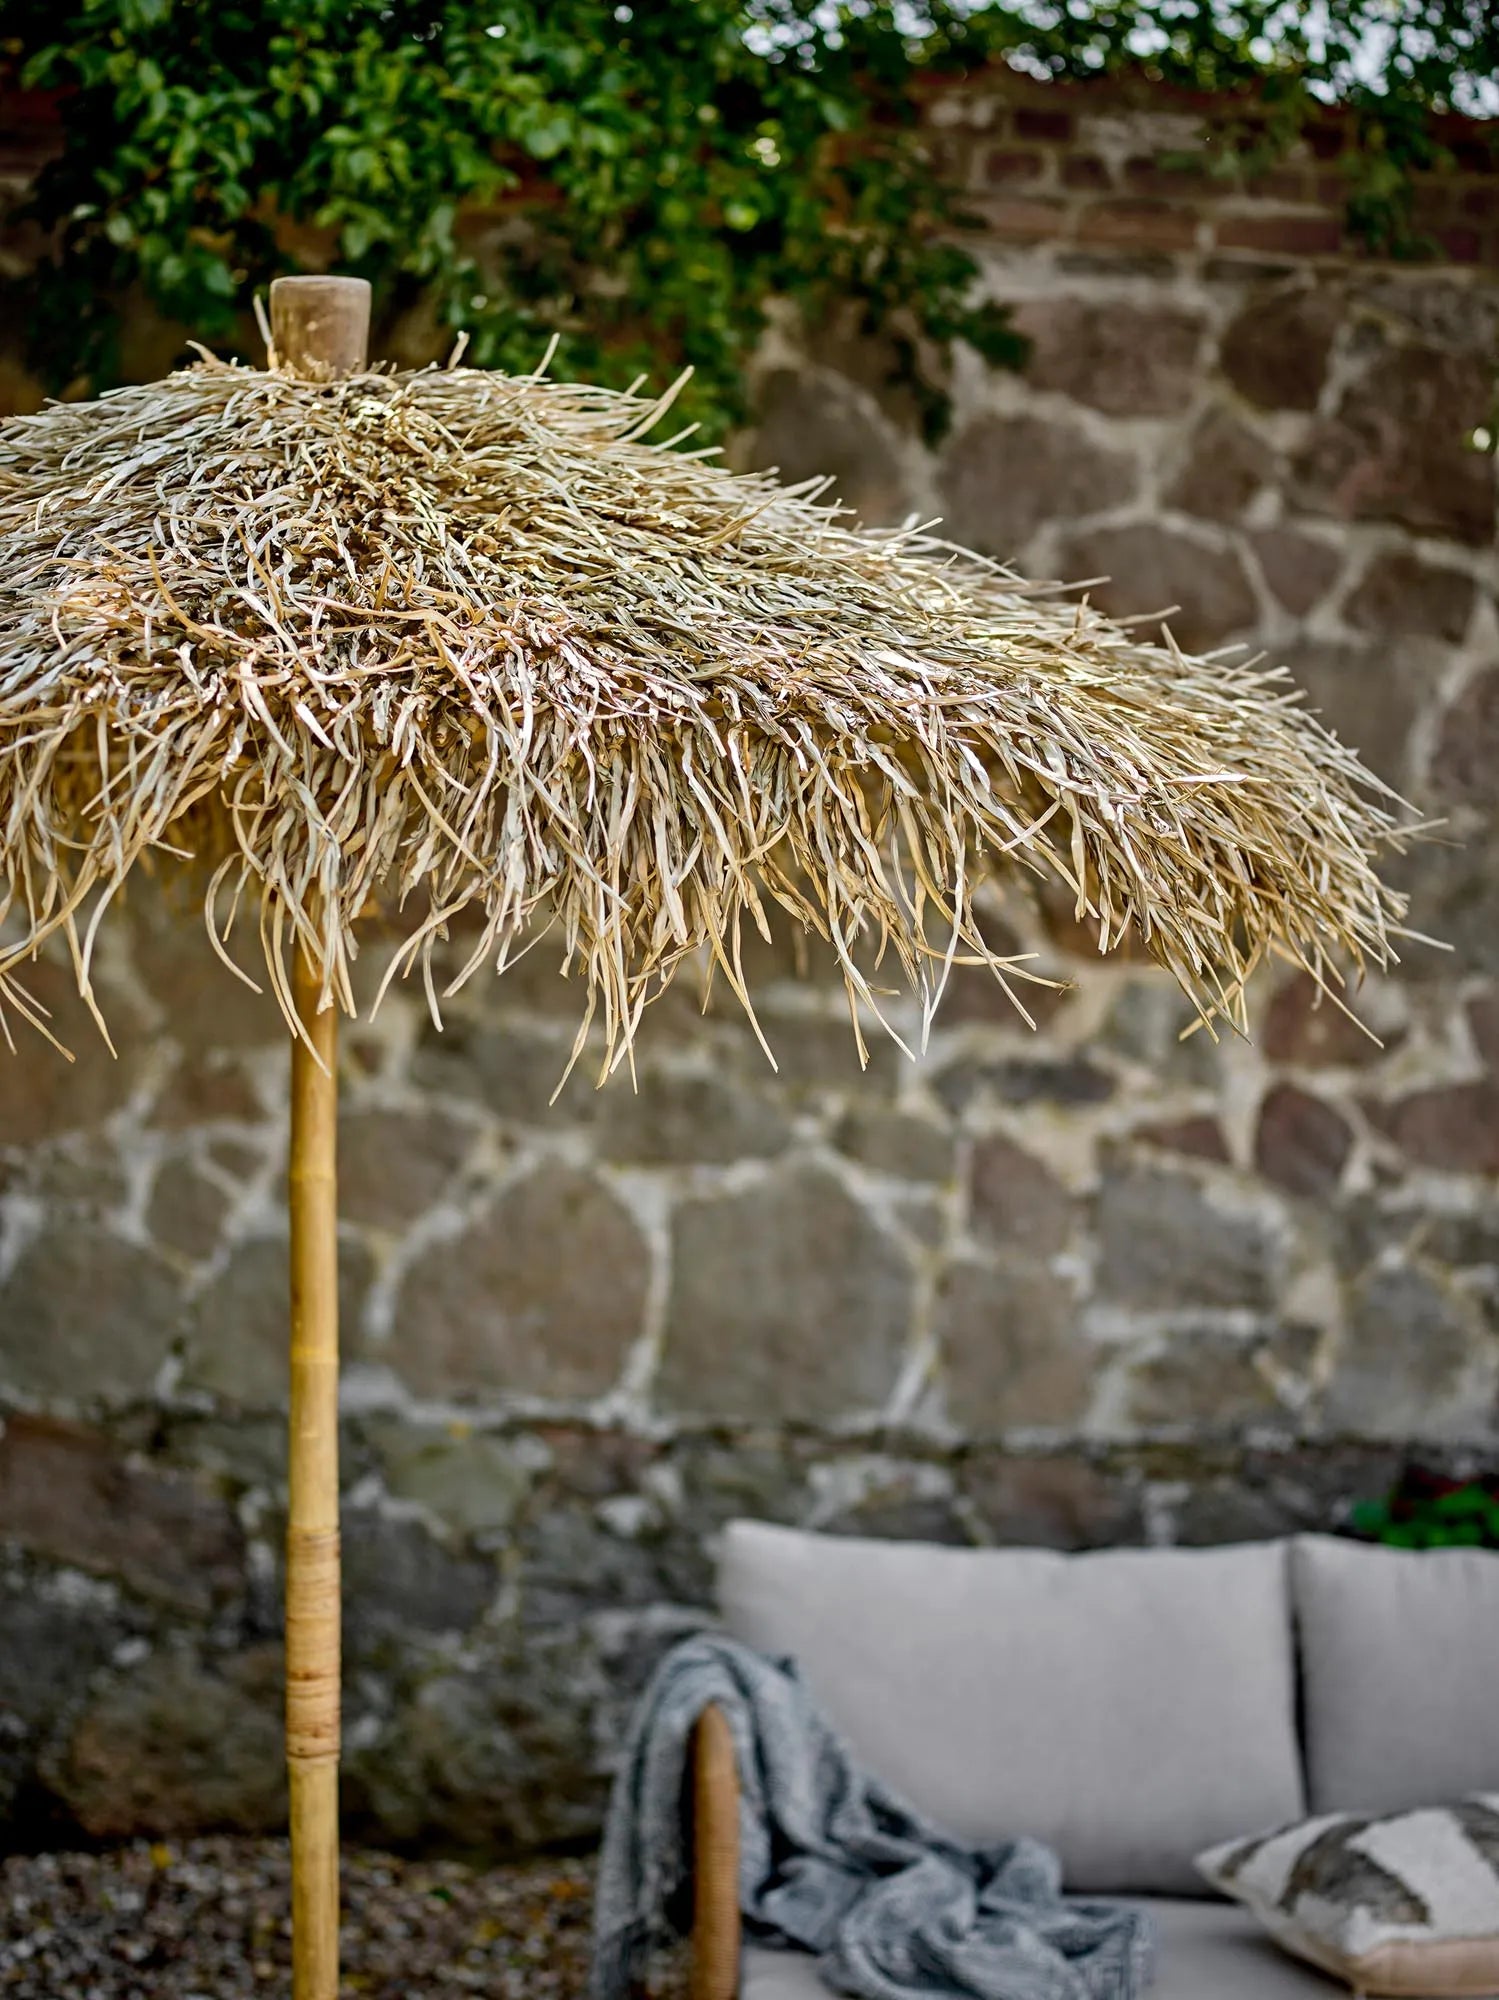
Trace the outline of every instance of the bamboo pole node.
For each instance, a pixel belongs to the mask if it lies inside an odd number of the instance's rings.
[[[340,1700],[341,1638],[339,1626],[341,1539],[338,1530],[312,1530],[290,1527],[287,1534],[286,1639],[288,1665],[286,1691],[286,1752],[289,1763],[338,1762],[341,1727]]]

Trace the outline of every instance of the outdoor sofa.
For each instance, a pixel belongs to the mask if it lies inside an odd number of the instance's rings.
[[[1205,1549],[1132,1549],[1065,1555],[1036,1550],[955,1548],[821,1535],[744,1521],[726,1529],[718,1573],[721,1617],[729,1634],[772,1656],[794,1656],[823,1709],[867,1764],[953,1833],[978,1845],[1029,1832],[1058,1849],[1068,1891],[1144,1903],[1157,1919],[1156,2000],[1327,2000],[1348,1989],[1281,1951],[1241,1906],[1213,1896],[1193,1867],[1200,1850],[1325,1810],[1390,1812],[1499,1789],[1499,1555],[1476,1550],[1410,1553],[1318,1536]],[[827,2000],[810,1957],[742,1939],[736,1879],[737,1783],[725,1718],[708,1710],[695,1736],[694,2000]]]

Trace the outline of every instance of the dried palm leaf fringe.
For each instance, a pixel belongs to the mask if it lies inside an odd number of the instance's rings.
[[[583,1026],[601,1024],[609,1066],[630,1049],[645,1004],[705,946],[754,1018],[741,961],[745,927],[790,920],[829,940],[855,1002],[880,1015],[870,950],[892,954],[930,1016],[952,964],[983,962],[1006,984],[1031,969],[987,944],[973,897],[988,871],[1017,864],[1064,880],[1108,947],[1132,927],[1210,1018],[1242,1019],[1242,983],[1267,951],[1285,955],[1325,984],[1391,956],[1404,905],[1376,876],[1377,853],[1412,830],[1405,810],[1302,705],[1281,674],[1141,642],[1126,626],[918,532],[860,532],[818,498],[645,439],[670,401],[464,369],[359,376],[323,386],[205,359],[161,382],[14,420],[0,431],[0,893],[12,943],[0,957],[0,992],[39,1026],[18,974],[45,938],[65,934],[86,999],[99,922],[137,860],[169,854],[206,867],[208,928],[223,951],[237,912],[257,923],[273,992],[290,1021],[289,954],[304,947],[322,970],[324,1001],[351,1010],[356,919],[383,892],[406,913],[399,971],[421,968],[435,1013],[434,943],[463,912],[481,917],[473,952],[446,990],[555,925],[586,985]]]

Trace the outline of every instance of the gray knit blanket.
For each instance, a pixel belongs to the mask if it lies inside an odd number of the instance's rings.
[[[1153,1939],[1141,1912],[1061,1896],[1059,1863],[1051,1850],[1026,1837],[976,1852],[954,1842],[866,1770],[816,1711],[791,1662],[773,1662],[732,1641],[705,1634],[677,1646],[660,1665],[635,1716],[608,1816],[597,1890],[592,2000],[626,2000],[652,1949],[683,1932],[689,1895],[689,1750],[693,1725],[709,1703],[723,1709],[733,1738],[741,1784],[739,1898],[747,1938],[814,1954],[823,1983],[838,1992],[874,2000],[1133,2000],[1149,1983]]]

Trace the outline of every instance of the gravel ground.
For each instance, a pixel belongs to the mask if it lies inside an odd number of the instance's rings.
[[[97,1854],[48,1854],[0,1859],[0,1993],[7,2000],[284,2000],[289,1993],[288,1858],[285,1842],[210,1838],[167,1845],[141,1843]],[[553,1861],[482,1870],[448,1862],[410,1862],[373,1851],[345,1852],[342,1995],[367,2000],[422,2000],[481,1994],[488,2000],[579,2000],[585,1995],[592,1871],[581,1861]],[[681,2000],[681,1966],[664,1967],[650,1989],[656,2000]]]

